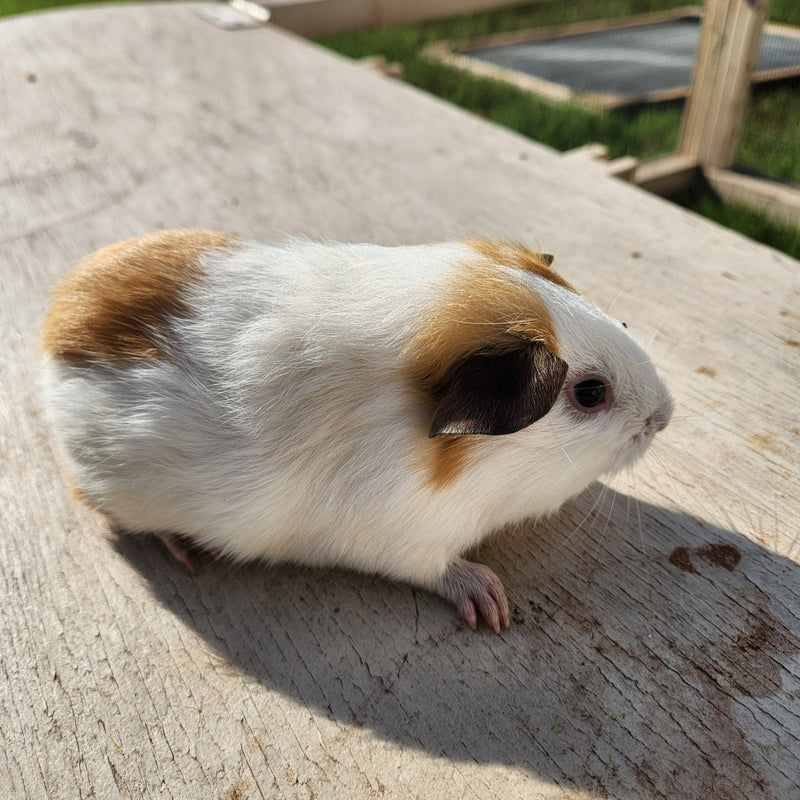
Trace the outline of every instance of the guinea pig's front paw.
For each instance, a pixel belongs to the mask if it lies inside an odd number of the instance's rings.
[[[484,565],[470,562],[459,558],[450,565],[435,588],[440,595],[454,603],[462,617],[472,629],[476,629],[479,613],[491,628],[498,634],[502,627],[508,627],[509,621],[508,604],[503,585],[491,569]]]
[[[221,556],[216,550],[204,548],[194,543],[187,537],[178,534],[164,533],[156,533],[157,537],[164,545],[170,554],[187,568],[190,573],[195,574],[201,571],[206,560],[218,560]]]

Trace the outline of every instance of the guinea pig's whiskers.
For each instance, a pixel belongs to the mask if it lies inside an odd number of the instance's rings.
[[[682,414],[673,414],[670,419],[671,423],[677,422],[681,422],[689,420],[696,418],[696,415],[688,413]]]
[[[626,495],[625,530],[628,531],[634,523],[639,535],[639,548],[641,552],[644,565],[645,572],[650,573],[650,565],[647,553],[644,531],[644,527],[641,514],[641,506],[636,488],[636,473],[632,466],[628,466],[624,471],[625,478],[627,482]]]
[[[598,496],[596,496],[590,491],[593,501],[590,508],[567,536],[556,546],[556,551],[563,549],[579,531],[590,533],[598,517],[607,492],[607,488],[604,484]],[[585,523],[591,519],[591,521],[588,527],[584,528]]]
[[[658,464],[661,469],[661,473],[666,475],[673,487],[674,497],[678,497],[682,494],[682,490],[670,470],[665,460],[659,452],[657,448],[654,447],[650,449],[649,453]],[[648,470],[657,484],[659,476],[654,475],[650,462],[645,458],[644,462]],[[658,445],[670,445],[661,440]]]
[[[617,293],[613,300],[608,308],[606,313],[610,316],[612,313],[614,307],[622,294],[622,288]]]
[[[674,492],[673,496],[678,502],[681,497],[691,500],[703,499],[701,504],[710,509],[715,509],[725,521],[730,530],[738,533],[737,528],[730,515],[728,508],[721,505],[716,497],[700,484],[694,486],[690,489],[676,480],[662,455],[656,451],[653,455],[661,467],[661,473],[667,475],[673,487]],[[691,455],[667,441],[661,440],[660,447],[668,447],[675,452],[682,458]],[[722,474],[718,469],[717,474]]]
[[[634,506],[636,513],[640,544],[645,570],[648,574],[650,571],[650,566],[647,554],[644,533],[644,528],[641,515],[641,505],[638,497],[635,493],[630,493],[629,498],[633,494]],[[633,483],[633,478],[631,475],[631,483]]]
[[[577,467],[567,451],[562,445],[561,450],[567,460],[572,468],[577,472]]]
[[[658,336],[662,333],[662,325],[659,325],[653,330],[645,348],[645,349],[649,349],[653,342],[656,338]]]
[[[698,504],[705,510],[705,514],[711,524],[717,524],[741,536],[752,538],[754,533],[759,532],[763,535],[764,528],[760,522],[754,519],[751,506],[745,501],[740,504],[741,513],[744,515],[749,532],[743,533],[740,525],[732,518],[730,506],[722,505],[712,491],[700,484],[690,487],[685,486],[675,479],[661,453],[653,451],[653,456],[661,468],[654,481],[661,480],[665,473],[673,487],[672,500],[679,506]],[[665,441],[661,441],[660,447],[669,447],[676,452],[683,458],[687,456],[686,452]],[[718,475],[725,476],[721,470],[715,470]],[[800,541],[800,531],[795,539]],[[779,541],[776,533],[774,541]],[[685,498],[689,503],[681,502]],[[652,467],[648,466],[652,475]]]
[[[798,529],[789,547],[785,549],[785,556],[794,560],[795,558],[794,553],[796,548],[800,543],[800,529]],[[773,507],[774,521],[774,531],[773,538],[776,543],[780,541],[780,526],[777,506]]]
[[[604,485],[603,491],[601,495],[603,502],[610,491],[611,493],[611,501],[609,509],[605,514],[605,522],[591,554],[592,561],[596,561],[601,547],[605,539],[612,518],[618,492],[614,491],[608,486]],[[601,504],[596,518],[599,518],[603,504]]]

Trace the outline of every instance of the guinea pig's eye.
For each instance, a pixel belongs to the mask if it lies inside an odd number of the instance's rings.
[[[589,379],[576,384],[573,388],[573,395],[580,406],[588,408],[593,407],[602,402],[605,396],[605,384],[597,379]]]
[[[599,378],[590,378],[581,381],[573,385],[571,389],[571,396],[574,403],[580,410],[588,411],[597,409],[607,401],[609,394],[607,384]]]

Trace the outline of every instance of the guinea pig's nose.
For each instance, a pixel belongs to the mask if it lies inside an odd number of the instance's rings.
[[[650,433],[654,434],[666,429],[672,414],[672,403],[670,402],[661,406],[652,413],[645,421],[645,430]]]

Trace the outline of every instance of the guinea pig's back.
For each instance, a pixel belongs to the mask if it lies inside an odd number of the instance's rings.
[[[56,289],[43,330],[45,403],[71,478],[82,494],[121,525],[137,530],[166,527],[165,514],[178,520],[189,493],[185,484],[199,485],[200,476],[186,469],[188,463],[218,463],[223,444],[207,369],[183,347],[184,325],[199,312],[192,304],[189,290],[207,281],[211,257],[222,259],[238,245],[233,237],[197,231],[175,231],[143,237],[104,248],[70,272]]]
[[[387,508],[411,490],[407,456],[411,427],[425,425],[400,369],[401,354],[417,328],[419,315],[451,259],[448,250],[416,256],[416,249],[295,243],[279,248],[241,242],[227,236],[189,231],[156,234],[102,250],[67,276],[57,291],[44,330],[46,401],[73,480],[82,493],[123,527],[135,531],[179,531],[231,555],[310,558],[296,530],[320,531],[316,544],[321,560],[336,556],[324,547],[324,535],[347,524],[356,530],[378,492]]]

